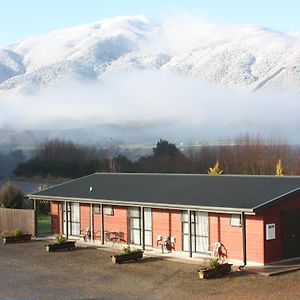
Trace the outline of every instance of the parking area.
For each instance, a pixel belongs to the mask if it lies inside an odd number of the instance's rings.
[[[198,264],[175,262],[156,257],[150,257],[138,262],[118,265],[112,264],[110,256],[113,252],[101,249],[91,248],[78,248],[74,251],[47,253],[44,248],[45,241],[33,241],[29,243],[0,245],[0,299],[14,300],[25,299],[168,299],[247,299],[254,298],[258,299],[300,299],[300,271],[286,274],[279,277],[265,277],[260,275],[243,272],[233,272],[224,278],[213,280],[200,280],[197,272]]]

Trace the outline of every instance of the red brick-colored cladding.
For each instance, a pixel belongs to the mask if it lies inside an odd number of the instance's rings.
[[[93,217],[94,235],[94,239],[99,240],[101,239],[101,214],[97,213],[96,215],[94,212]]]
[[[59,202],[52,202],[51,200],[50,205],[51,225],[51,233],[54,234],[59,234],[62,232],[61,227],[61,213],[60,206]]]
[[[176,239],[175,247],[175,251],[182,251],[182,239],[181,216],[181,210],[156,209],[152,209],[152,218],[153,240],[153,247],[156,248],[157,246],[157,236],[160,235],[164,236],[175,237]]]
[[[297,195],[276,204],[274,206],[268,207],[265,210],[261,212],[263,216],[264,220],[264,224],[263,233],[265,236],[265,228],[266,224],[270,224],[275,223],[276,233],[276,239],[272,240],[268,240],[268,241],[264,238],[265,249],[264,253],[265,257],[265,261],[266,263],[278,260],[283,259],[283,247],[282,224],[283,221],[282,216],[282,212],[287,210],[300,209],[300,195]]]
[[[104,215],[104,229],[105,231],[114,232],[122,232],[124,235],[124,239],[127,243],[128,230],[128,226],[127,207],[115,206],[113,206],[113,215]]]
[[[80,206],[80,228],[81,234],[84,234],[85,232],[88,227],[92,227],[90,225],[91,220],[90,219],[90,204],[85,204],[81,203]]]
[[[242,227],[232,227],[230,224],[231,214],[226,214],[210,213],[209,216],[210,240],[210,246],[217,241],[219,241],[223,243],[227,250],[227,254],[229,259],[243,260],[243,250]],[[254,216],[246,215],[246,232],[247,254],[247,261],[258,262],[263,262],[264,258],[263,253],[263,220],[261,216]]]

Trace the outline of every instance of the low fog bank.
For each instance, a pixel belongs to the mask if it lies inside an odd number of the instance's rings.
[[[214,87],[195,80],[187,79],[167,72],[147,71],[135,71],[124,73],[117,73],[107,84],[74,82],[67,84],[62,88],[45,92],[32,96],[0,95],[0,143],[9,142],[10,138],[18,143],[18,138],[13,136],[24,137],[23,132],[31,141],[53,138],[63,138],[86,143],[97,143],[100,139],[104,142],[113,140],[122,143],[153,143],[162,137],[176,142],[213,141],[235,136],[242,133],[259,134],[267,137],[282,138],[293,144],[300,144],[300,123],[298,119],[298,113],[300,108],[299,95],[290,93],[239,93]]]

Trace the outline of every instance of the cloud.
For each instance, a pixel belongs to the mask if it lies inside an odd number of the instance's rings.
[[[56,130],[77,128],[107,124],[125,127],[129,131],[134,128],[147,128],[148,132],[152,128],[156,135],[165,134],[178,139],[215,139],[229,137],[242,133],[259,133],[266,136],[281,137],[293,142],[299,142],[300,123],[298,121],[298,114],[300,107],[297,95],[284,93],[280,94],[263,93],[249,94],[230,91],[213,87],[195,80],[184,78],[167,72],[149,71],[134,71],[124,74],[117,74],[108,84],[88,83],[83,84],[76,82],[70,83],[63,88],[41,93],[34,96],[17,96],[0,99],[0,127],[18,130],[36,130],[41,129]],[[126,141],[126,137],[122,131],[122,139]]]

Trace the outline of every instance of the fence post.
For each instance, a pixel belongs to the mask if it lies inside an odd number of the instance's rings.
[[[37,237],[38,233],[38,224],[37,220],[38,222],[37,217],[38,217],[37,214],[37,203],[36,199],[33,199],[34,216],[34,236]]]

